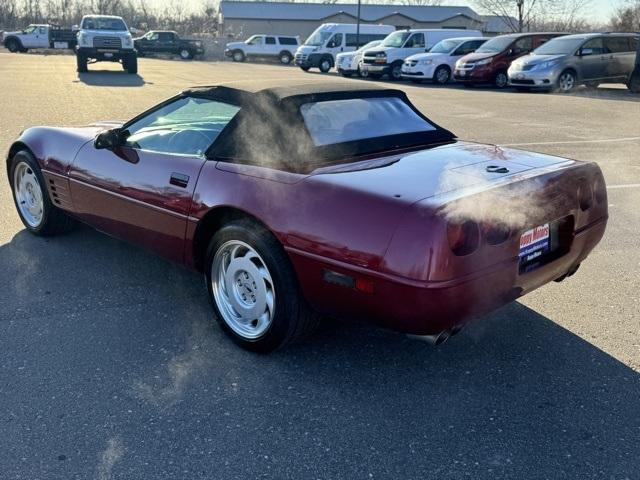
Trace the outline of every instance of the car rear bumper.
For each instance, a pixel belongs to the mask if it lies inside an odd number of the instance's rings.
[[[299,277],[305,297],[317,309],[324,313],[339,317],[365,320],[395,330],[418,335],[430,335],[465,324],[473,319],[491,312],[534,290],[575,270],[602,238],[606,227],[607,219],[603,218],[574,233],[569,250],[562,256],[530,272],[520,273],[518,257],[513,258],[467,276],[440,282],[421,282],[379,273],[340,264],[293,249],[288,251]],[[373,293],[367,293],[323,281],[323,272],[328,270],[360,279],[373,285]]]

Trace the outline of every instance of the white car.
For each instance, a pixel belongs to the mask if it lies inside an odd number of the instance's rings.
[[[460,38],[452,38],[443,40],[438,43],[427,53],[422,53],[410,56],[406,58],[401,70],[402,78],[418,83],[424,80],[431,80],[437,84],[444,85],[450,81],[457,60],[462,56],[473,52],[481,45],[488,40],[488,38],[478,37],[462,37]]]
[[[379,78],[386,74],[392,80],[400,80],[402,76],[402,67],[405,59],[412,55],[429,52],[432,47],[442,40],[450,38],[457,38],[463,35],[470,37],[482,37],[482,32],[473,30],[447,29],[416,29],[412,30],[399,30],[388,35],[378,47],[368,50],[364,53],[361,70],[367,70],[372,77]]]
[[[299,36],[273,35],[263,35],[261,34],[252,36],[243,42],[231,42],[226,45],[225,51],[225,55],[237,62],[244,62],[248,57],[261,58],[278,58],[282,64],[288,64],[292,62],[294,54],[300,43]]]
[[[356,51],[340,53],[336,55],[336,67],[339,74],[346,77],[356,74],[362,76],[364,76],[360,69],[360,65],[362,58],[363,52],[369,48],[375,47],[380,44],[382,40],[377,40],[368,43],[361,47]]]

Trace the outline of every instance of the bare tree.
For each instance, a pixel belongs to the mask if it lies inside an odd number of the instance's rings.
[[[611,30],[625,32],[640,31],[640,0],[631,0],[633,1],[628,1],[623,5],[618,8],[611,19]]]
[[[540,28],[564,31],[578,30],[586,23],[582,15],[588,10],[593,0],[473,0],[478,9],[489,14],[502,17],[506,25],[514,32],[520,32]]]

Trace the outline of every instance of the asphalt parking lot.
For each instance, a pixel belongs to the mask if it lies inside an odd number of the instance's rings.
[[[328,322],[312,340],[269,356],[258,356],[235,348],[214,323],[201,277],[144,251],[84,228],[64,237],[42,239],[26,234],[14,208],[4,168],[0,175],[0,479],[42,479],[400,479],[640,479],[640,97],[616,86],[564,95],[423,86],[397,83],[430,118],[464,138],[599,162],[609,186],[610,222],[605,238],[576,275],[565,282],[550,284],[470,326],[449,342],[436,348],[402,335],[365,326]],[[0,145],[4,152],[22,129],[34,125],[79,125],[98,120],[126,119],[187,86],[233,81],[332,82],[336,76],[305,73],[294,67],[140,59],[140,76],[125,75],[118,66],[90,65],[95,72],[78,76],[72,55],[0,55]]]

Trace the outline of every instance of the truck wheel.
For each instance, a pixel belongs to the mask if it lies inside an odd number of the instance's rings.
[[[319,66],[319,70],[323,73],[327,73],[331,68],[333,63],[330,57],[323,57],[320,61]]]
[[[186,48],[184,48],[180,50],[179,55],[181,59],[185,60],[192,59],[194,55],[193,55],[192,51]]]
[[[232,55],[232,58],[234,62],[244,62],[246,57],[245,56],[244,52],[243,52],[240,50],[235,50]]]
[[[243,348],[262,353],[271,352],[307,335],[319,324],[319,315],[309,309],[301,293],[294,270],[287,255],[278,240],[268,231],[260,225],[246,218],[228,223],[214,235],[209,244],[206,257],[205,272],[209,294],[218,323],[234,342]]]
[[[88,72],[87,63],[88,60],[85,54],[78,52],[76,56],[77,62],[77,72],[80,73],[86,73]]]
[[[402,73],[401,71],[403,62],[399,61],[392,64],[391,68],[388,75],[390,80],[392,80],[397,81],[402,79]]]
[[[12,53],[16,53],[20,51],[21,50],[21,46],[19,41],[15,39],[10,39],[6,41],[5,45],[8,50]]]
[[[41,236],[50,236],[70,231],[75,225],[75,221],[64,212],[53,204],[45,187],[46,183],[36,160],[29,151],[21,150],[10,159],[9,168],[9,179],[16,208],[22,222],[29,232]]]
[[[284,51],[279,54],[279,59],[280,63],[285,65],[289,65],[293,59],[293,57],[290,52]]]
[[[132,55],[125,57],[123,60],[123,66],[127,72],[127,73],[132,74],[137,74],[138,70],[137,57],[136,55]]]

